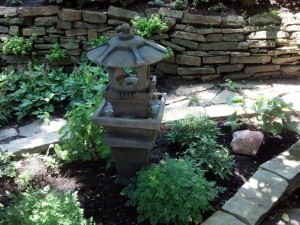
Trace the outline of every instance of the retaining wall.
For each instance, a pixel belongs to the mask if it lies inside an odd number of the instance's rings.
[[[0,7],[0,37],[9,37],[15,35],[20,35],[28,37],[34,33],[38,36],[34,45],[34,50],[37,54],[38,60],[45,62],[43,55],[47,54],[53,43],[58,42],[67,51],[68,57],[53,64],[58,65],[70,65],[76,63],[81,53],[87,49],[86,41],[101,35],[112,37],[116,35],[116,27],[124,22],[128,22],[137,16],[148,16],[153,13],[164,13],[169,30],[161,36],[155,35],[152,39],[161,44],[174,50],[175,54],[170,60],[158,63],[156,67],[156,73],[161,76],[168,74],[180,76],[185,79],[192,79],[199,78],[205,81],[219,78],[230,79],[242,79],[254,77],[283,77],[300,76],[300,14],[286,14],[276,17],[266,14],[261,14],[246,18],[242,16],[207,16],[163,8],[146,9],[142,15],[135,12],[111,6],[106,13],[82,10],[64,9],[57,6],[47,6],[43,7]],[[0,51],[1,60],[0,65],[4,66],[8,64],[25,63],[31,56],[21,56],[5,55]]]

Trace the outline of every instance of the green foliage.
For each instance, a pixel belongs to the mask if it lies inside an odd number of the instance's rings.
[[[5,3],[9,5],[13,5],[13,6],[22,4],[24,2],[21,0],[6,0]]]
[[[0,118],[6,120],[12,117],[12,115],[16,115],[18,121],[29,115],[33,115],[46,120],[49,118],[49,114],[53,112],[55,105],[64,100],[69,96],[64,87],[64,83],[67,78],[67,74],[63,73],[61,69],[51,69],[43,64],[30,67],[24,71],[11,68],[8,68],[1,73],[0,77]]]
[[[240,86],[235,82],[229,79],[226,79],[225,82],[226,83],[220,84],[220,87],[222,87],[229,90],[234,91],[240,89]]]
[[[103,36],[103,35],[96,38],[93,38],[87,42],[87,45],[91,47],[96,47],[101,45],[108,41],[109,38],[107,36]]]
[[[263,130],[273,133],[274,135],[280,133],[285,129],[293,131],[300,133],[300,129],[297,123],[291,120],[291,115],[286,111],[291,110],[292,112],[292,103],[286,103],[282,98],[276,97],[271,99],[267,99],[262,96],[261,95],[254,104],[252,108],[257,114],[257,118]]]
[[[65,57],[66,56],[65,52],[67,52],[63,49],[61,49],[58,43],[54,43],[56,44],[53,44],[49,54],[46,55],[46,59],[47,59],[52,62],[53,61],[57,61]]]
[[[88,220],[84,218],[83,213],[83,209],[80,208],[80,204],[78,200],[76,192],[54,193],[56,192],[51,191],[49,187],[45,187],[44,189],[36,191],[30,188],[25,191],[27,192],[20,193],[17,195],[10,195],[11,200],[9,206],[5,208],[0,209],[0,224],[13,225],[29,224],[32,225],[90,225],[94,224],[91,219]]]
[[[218,144],[216,140],[221,133],[219,129],[216,126],[215,122],[211,120],[206,117],[197,117],[191,115],[183,119],[171,122],[169,125],[171,129],[167,136],[168,141],[172,143],[179,143],[182,148],[186,149],[183,154],[189,157],[194,160],[196,164],[204,170],[208,171],[217,175],[222,178],[228,178],[229,175],[231,175],[231,171],[234,164],[233,157],[229,153],[227,149],[221,145]]]
[[[171,7],[175,9],[184,9],[186,8],[188,4],[188,0],[175,0],[171,2]]]
[[[174,54],[173,50],[171,49],[173,48],[167,47],[166,50],[167,50],[166,55],[165,54],[164,60],[169,60]]]
[[[25,39],[24,37],[16,36],[14,36],[8,39],[3,39],[4,44],[2,48],[3,53],[6,54],[23,55],[30,52],[32,49],[33,43],[37,36],[36,35],[32,35],[29,39]]]
[[[119,2],[122,6],[126,7],[127,5],[131,4],[136,0],[110,0],[110,2],[111,4]]]
[[[150,37],[154,34],[158,33],[160,35],[168,29],[168,28],[167,24],[163,21],[162,20],[162,16],[158,14],[153,14],[148,18],[137,17],[133,20],[131,20],[132,25],[135,30],[135,33],[140,36],[149,38]]]
[[[215,4],[211,7],[209,8],[215,11],[222,12],[226,11],[228,9],[227,6],[226,6],[221,2],[217,2],[219,3]]]
[[[137,173],[136,186],[130,185],[123,190],[124,194],[130,199],[126,202],[128,206],[137,206],[138,218],[138,222],[140,222],[148,219],[152,225],[159,223],[187,224],[193,221],[196,223],[202,223],[202,214],[206,211],[212,209],[209,201],[213,200],[222,190],[221,188],[215,186],[214,182],[208,182],[205,178],[202,171],[193,165],[193,162],[187,159],[183,160],[170,159],[166,158],[164,162],[159,165],[152,165],[148,168]]]
[[[16,176],[16,162],[12,161],[12,155],[8,153],[2,153],[0,150],[0,178],[5,177],[12,177],[12,178]]]
[[[188,100],[189,98],[189,105],[192,106],[197,106],[199,103],[199,97],[196,95],[193,95],[189,96]]]
[[[164,0],[151,0],[147,3],[150,5],[158,6],[162,6],[166,3],[165,2]]]

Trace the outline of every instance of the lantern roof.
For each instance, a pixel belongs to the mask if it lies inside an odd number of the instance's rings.
[[[88,50],[87,55],[88,59],[95,63],[99,65],[105,65],[111,67],[117,67],[121,68],[128,67],[136,67],[144,65],[148,65],[159,61],[164,58],[166,53],[166,49],[162,46],[153,42],[146,40],[138,35],[134,35],[131,28],[128,24],[125,23],[120,26],[118,35],[102,45]]]

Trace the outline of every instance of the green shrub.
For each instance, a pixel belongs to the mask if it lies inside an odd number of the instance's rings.
[[[211,7],[209,8],[215,11],[223,12],[227,10],[229,8],[226,6],[221,2],[220,2],[216,4],[215,4]]]
[[[173,48],[168,47],[166,48],[167,52],[166,50],[166,56],[165,54],[164,60],[169,60],[174,54],[173,50],[171,49]]]
[[[276,97],[271,99],[267,99],[262,96],[261,95],[254,104],[252,108],[256,113],[257,119],[262,129],[266,131],[275,134],[281,133],[285,129],[293,131],[300,133],[300,129],[297,122],[291,121],[291,115],[286,111],[290,110],[293,111],[292,107],[292,103],[286,103],[282,98]]]
[[[149,220],[152,225],[159,223],[187,224],[193,221],[197,223],[202,223],[202,214],[206,211],[212,209],[212,208],[209,202],[217,196],[222,190],[221,188],[215,186],[214,182],[208,182],[204,177],[203,172],[195,167],[191,161],[187,160],[165,159],[165,161],[159,165],[152,165],[148,168],[138,172],[135,186],[131,185],[127,187],[123,190],[124,194],[130,199],[125,203],[129,206],[136,206],[138,214],[138,222],[150,219]]]
[[[6,120],[10,118],[14,115],[17,117],[17,122],[30,115],[36,116],[47,121],[50,115],[54,110],[55,105],[68,98],[68,93],[64,87],[64,83],[68,76],[62,72],[62,69],[51,69],[43,64],[30,67],[25,70],[17,70],[12,68],[8,68],[1,73],[0,86],[0,118]],[[6,122],[2,120],[0,123]]]
[[[175,9],[184,9],[186,8],[188,4],[188,0],[175,0],[171,2],[171,7]]]
[[[227,177],[233,173],[231,173],[234,162],[233,157],[229,154],[228,149],[218,144],[216,140],[221,133],[219,129],[216,126],[215,122],[205,117],[188,116],[186,118],[169,123],[169,126],[171,129],[167,136],[168,141],[172,143],[179,143],[185,150],[183,154],[193,159],[197,166],[201,167],[202,169],[217,175],[222,178],[229,178]]]
[[[11,160],[12,156],[11,154],[7,153],[2,153],[0,150],[0,178],[5,177],[12,177],[12,178],[16,176],[16,162],[15,162]]]
[[[24,37],[16,36],[14,36],[8,39],[3,39],[4,44],[2,48],[3,53],[6,54],[23,55],[30,52],[32,49],[33,43],[36,38],[36,35],[32,35],[29,39],[25,39]]]
[[[106,36],[100,36],[96,38],[93,38],[87,42],[87,45],[91,47],[96,47],[101,45],[108,41],[109,38]]]
[[[11,200],[9,206],[5,208],[0,209],[0,224],[13,225],[29,224],[32,225],[90,225],[94,224],[91,219],[88,220],[84,218],[83,213],[83,209],[80,208],[80,204],[77,198],[77,192],[56,193],[51,191],[49,187],[45,187],[44,189],[35,191],[32,189],[27,189],[27,191],[16,195],[10,195]]]
[[[49,54],[46,55],[46,59],[47,59],[52,62],[53,61],[57,61],[65,57],[66,55],[66,51],[63,49],[61,49],[58,43],[54,43],[56,44],[53,44]]]
[[[137,17],[133,20],[131,20],[131,22],[135,30],[135,33],[140,36],[149,38],[150,37],[154,34],[158,33],[160,35],[168,29],[168,27],[166,23],[162,21],[162,16],[158,14],[153,14],[148,18]]]

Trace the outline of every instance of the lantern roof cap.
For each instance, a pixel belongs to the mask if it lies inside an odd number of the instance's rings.
[[[134,35],[131,28],[128,24],[124,23],[116,30],[119,31],[118,35],[102,45],[88,50],[87,55],[88,59],[95,63],[99,65],[105,65],[111,67],[136,67],[144,65],[148,65],[159,61],[164,58],[166,53],[166,49],[162,46],[153,42],[146,40],[138,35]]]

